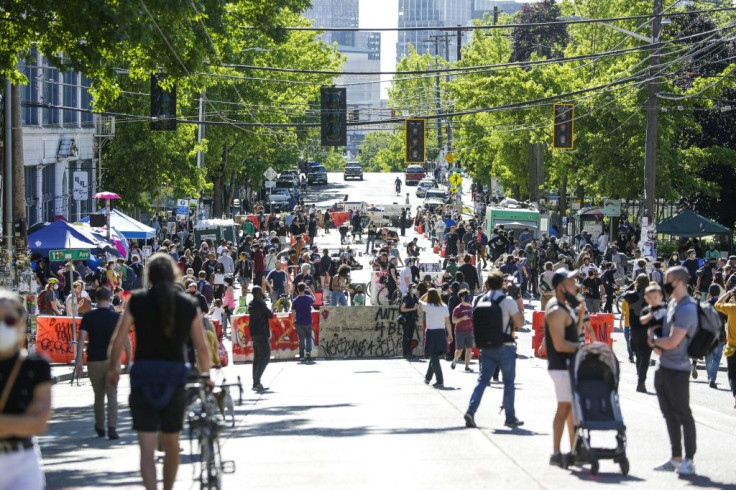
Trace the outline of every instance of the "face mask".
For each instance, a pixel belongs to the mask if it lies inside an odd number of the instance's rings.
[[[55,284],[53,287],[53,289],[58,290],[59,287],[58,284]]]
[[[17,347],[19,338],[19,332],[17,328],[9,326],[4,322],[0,322],[0,350],[4,351],[12,348]]]
[[[566,302],[573,308],[575,308],[579,306],[580,302],[577,297],[577,296],[571,293],[565,291],[564,295]]]
[[[663,289],[666,295],[668,295],[668,296],[672,294],[674,290],[674,285],[670,282],[671,283],[666,283],[663,285]]]

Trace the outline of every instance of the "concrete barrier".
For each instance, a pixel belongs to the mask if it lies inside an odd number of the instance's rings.
[[[323,357],[330,358],[382,358],[401,357],[403,353],[402,346],[403,328],[398,324],[399,308],[386,306],[330,307],[326,305],[320,312],[320,352]],[[421,355],[423,348],[421,323],[413,338],[416,346],[412,352],[416,355]]]

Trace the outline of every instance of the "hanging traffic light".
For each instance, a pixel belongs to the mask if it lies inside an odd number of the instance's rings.
[[[173,85],[169,91],[165,90],[159,85],[159,81],[167,77],[163,74],[155,74],[151,76],[151,114],[150,130],[170,130],[172,131],[177,129],[176,110],[177,97],[176,92],[176,85]]]
[[[574,105],[570,104],[554,104],[553,148],[560,149],[573,149],[574,125]]]
[[[414,163],[425,164],[425,131],[426,119],[405,119],[405,126],[406,139],[405,152],[405,159],[406,163]]]
[[[321,87],[321,146],[346,146],[347,142],[347,117],[346,88]]]

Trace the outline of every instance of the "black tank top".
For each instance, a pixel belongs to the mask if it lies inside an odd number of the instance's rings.
[[[574,353],[563,353],[556,351],[549,332],[549,328],[545,316],[545,345],[547,353],[548,363],[548,370],[567,370],[567,361],[573,358]],[[553,309],[558,308],[565,310],[572,320],[569,326],[565,326],[564,335],[565,340],[572,342],[578,342],[577,319],[577,314],[566,305],[558,303],[555,297],[547,303],[546,314],[547,316]]]

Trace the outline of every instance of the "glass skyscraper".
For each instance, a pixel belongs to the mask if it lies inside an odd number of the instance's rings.
[[[472,17],[472,0],[399,0],[399,27],[420,27],[469,25]],[[418,52],[422,53],[428,50],[434,55],[434,44],[430,42],[432,36],[444,35],[443,31],[399,31],[397,46],[397,61],[401,60],[408,52],[409,44],[413,45]],[[455,33],[449,33],[448,39],[449,43],[448,49],[451,62],[456,60],[457,40]],[[443,39],[438,46],[439,53],[443,58],[445,55],[445,44]],[[462,39],[468,39],[465,32]]]

